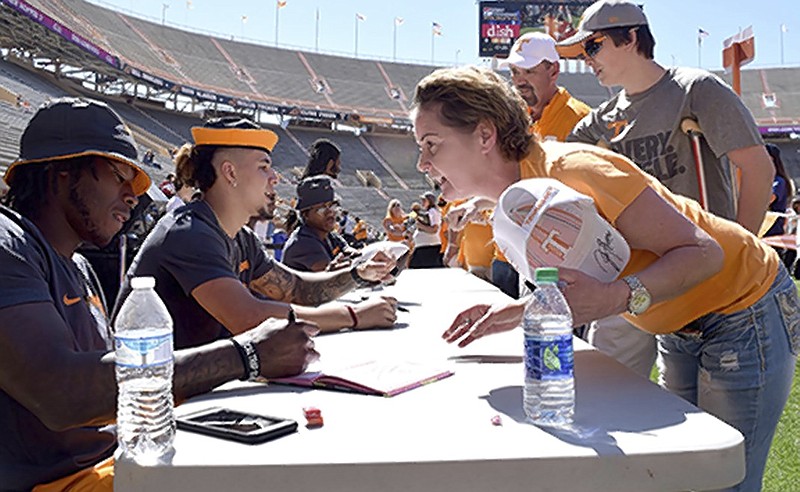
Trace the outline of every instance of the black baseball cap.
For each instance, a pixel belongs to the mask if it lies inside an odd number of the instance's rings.
[[[116,112],[103,102],[86,98],[65,97],[51,100],[40,107],[26,127],[20,140],[20,157],[10,165],[5,174],[4,179],[9,184],[15,171],[19,166],[94,155],[107,158],[128,165],[136,172],[131,185],[136,196],[144,194],[149,188],[151,183],[150,177],[139,167],[137,147],[130,130]]]
[[[333,182],[330,177],[323,175],[319,175],[306,178],[298,184],[297,189],[298,202],[296,208],[301,211],[317,205],[335,201],[336,197],[333,188]]]

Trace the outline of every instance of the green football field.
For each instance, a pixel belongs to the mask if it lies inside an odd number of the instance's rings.
[[[776,431],[766,468],[763,486],[764,492],[800,491],[800,374],[800,363],[798,363],[791,393]]]

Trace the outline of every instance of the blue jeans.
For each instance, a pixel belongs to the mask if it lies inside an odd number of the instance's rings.
[[[775,429],[789,394],[800,344],[800,303],[795,285],[782,265],[769,291],[753,305],[738,312],[726,315],[713,313],[702,317],[692,325],[697,330],[691,334],[684,331],[658,336],[660,385],[739,430],[745,437],[746,473],[744,481],[730,490],[745,491],[760,491],[765,465]]]

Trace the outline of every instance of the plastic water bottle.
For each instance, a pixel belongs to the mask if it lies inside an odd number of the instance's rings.
[[[155,279],[151,277],[138,277],[130,279],[132,290],[120,309],[115,322],[116,377],[118,386],[117,439],[123,458],[128,458],[145,465],[168,461],[172,453],[175,430],[172,387],[173,373],[173,323],[168,311],[154,289]]]
[[[535,283],[537,287],[525,309],[523,321],[525,357],[525,383],[523,395],[523,404],[526,415],[534,424],[543,426],[564,427],[571,426],[574,413],[574,362],[571,312],[567,303],[557,286],[558,278],[558,268],[538,268],[535,272]]]

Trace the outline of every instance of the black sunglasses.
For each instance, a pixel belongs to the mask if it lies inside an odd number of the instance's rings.
[[[606,38],[604,35],[599,37],[590,39],[586,41],[583,45],[583,49],[586,56],[593,59],[602,48],[603,42]]]

